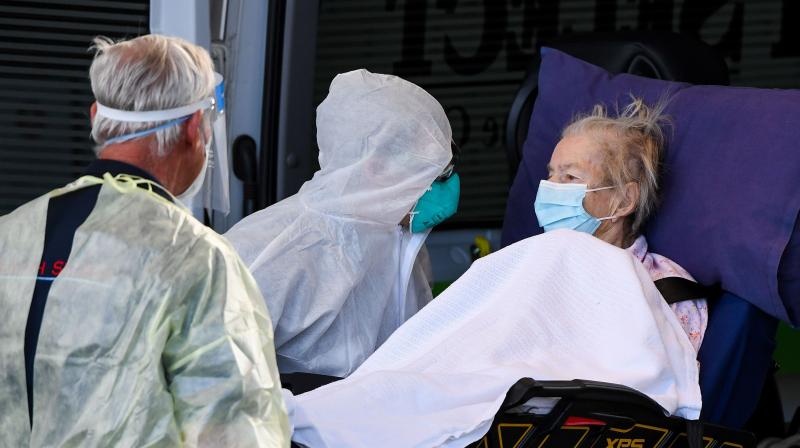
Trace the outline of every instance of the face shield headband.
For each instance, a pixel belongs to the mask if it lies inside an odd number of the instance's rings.
[[[155,127],[112,138],[106,141],[105,145],[119,143],[151,135],[161,130],[178,125],[189,119],[192,114],[200,110],[204,111],[212,128],[212,138],[207,154],[207,171],[202,189],[197,200],[203,202],[194,204],[225,214],[230,212],[229,191],[228,156],[228,145],[226,129],[224,91],[224,81],[222,75],[215,73],[215,86],[214,95],[192,104],[172,109],[149,111],[128,111],[110,108],[97,102],[97,115],[118,121],[133,123],[160,122],[165,122]]]

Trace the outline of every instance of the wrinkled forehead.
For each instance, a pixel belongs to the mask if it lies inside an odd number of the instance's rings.
[[[548,171],[551,173],[559,173],[582,174],[590,179],[599,179],[603,177],[603,171],[606,155],[601,146],[600,142],[590,136],[580,135],[568,135],[561,139],[555,148],[548,165]]]

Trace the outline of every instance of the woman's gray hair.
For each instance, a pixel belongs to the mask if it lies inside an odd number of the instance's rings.
[[[639,198],[634,211],[627,222],[626,237],[631,238],[639,234],[646,221],[658,206],[659,175],[665,138],[662,126],[669,123],[669,118],[662,113],[668,102],[664,99],[649,107],[643,100],[632,96],[632,101],[614,117],[610,117],[603,105],[595,105],[591,113],[577,117],[564,130],[561,136],[578,135],[588,135],[597,143],[604,154],[603,170],[606,184],[617,187],[617,191],[623,191],[627,183],[632,182],[638,184]],[[622,199],[620,195],[615,195],[612,210],[618,206]]]
[[[169,109],[189,105],[212,95],[215,88],[213,62],[205,49],[180,38],[151,34],[124,41],[115,42],[105,37],[96,37],[92,48],[96,53],[89,72],[94,97],[98,103],[111,108],[128,111],[149,111]],[[109,139],[158,126],[166,122],[145,122],[139,123],[118,121],[97,114],[93,121],[91,134],[97,145],[94,150],[99,155]],[[161,157],[168,154],[180,135],[181,126],[172,126],[156,132],[151,149],[154,155]]]

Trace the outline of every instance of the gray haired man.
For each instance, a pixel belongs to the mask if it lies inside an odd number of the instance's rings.
[[[208,160],[224,157],[224,121],[221,88],[206,50],[176,38],[151,35],[117,43],[98,38],[90,76],[96,103],[91,106],[92,128],[98,158],[80,179],[24,205],[0,219],[0,310],[5,319],[0,327],[0,446],[289,446],[290,433],[276,368],[271,320],[253,278],[227,242],[193,218],[182,204],[201,193],[206,205],[226,212],[226,180]]]

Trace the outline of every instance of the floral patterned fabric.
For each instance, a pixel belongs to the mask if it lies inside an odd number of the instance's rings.
[[[670,305],[695,350],[699,351],[708,322],[708,307],[705,299],[683,301]],[[679,265],[666,257],[653,253],[648,252],[648,245],[645,236],[639,236],[628,250],[641,261],[649,273],[653,281],[668,277],[680,277],[695,281],[693,277]]]

